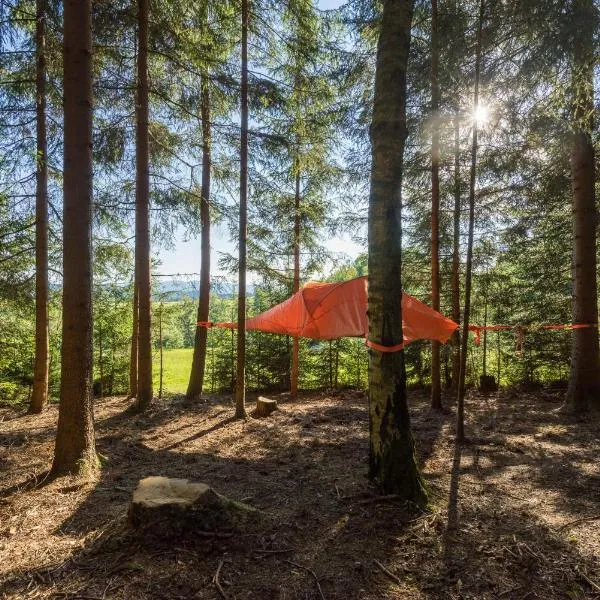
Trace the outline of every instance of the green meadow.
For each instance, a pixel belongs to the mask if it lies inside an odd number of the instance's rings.
[[[188,385],[193,353],[193,348],[178,348],[176,349],[167,349],[163,350],[163,391],[169,393],[185,393]],[[153,364],[154,388],[155,394],[158,394],[159,386],[160,364],[160,356],[158,351],[155,350]]]

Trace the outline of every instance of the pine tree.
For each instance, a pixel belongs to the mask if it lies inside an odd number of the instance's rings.
[[[573,0],[572,6],[574,26],[572,48],[571,84],[573,96],[573,126],[570,161],[571,167],[574,249],[573,260],[573,323],[591,326],[573,330],[571,370],[566,404],[571,411],[579,413],[591,408],[600,408],[600,354],[598,338],[597,275],[597,255],[596,236],[598,216],[595,193],[595,155],[592,137],[594,125],[594,34],[597,30],[598,16],[592,0]]]
[[[235,415],[237,419],[246,417],[245,404],[245,384],[246,336],[246,293],[247,245],[247,204],[248,182],[248,40],[249,0],[242,0],[241,22],[242,28],[241,51],[241,96],[240,100],[241,124],[240,165],[240,197],[238,246],[239,252],[238,275],[237,347],[237,368],[235,397],[236,405]]]
[[[439,239],[440,179],[439,175],[440,163],[440,94],[438,73],[439,69],[438,1],[432,0],[431,7],[432,12],[431,21],[431,115],[432,119],[431,126],[432,131],[431,152],[431,243],[432,307],[439,312],[440,306],[440,263],[439,258],[440,244]],[[441,410],[440,351],[440,342],[432,341],[432,351],[431,374],[432,379],[431,392],[431,405],[433,409]]]
[[[37,0],[36,5],[36,134],[37,138],[36,167],[36,321],[34,381],[29,413],[40,413],[46,406],[48,398],[49,360],[48,288],[48,155],[46,115],[46,0]]]
[[[369,322],[369,340],[390,347],[402,342],[401,285],[401,194],[403,153],[407,135],[406,122],[406,78],[413,4],[410,0],[387,0],[384,4],[378,46],[373,113],[371,129],[372,157],[371,192],[369,206],[369,287],[368,300]],[[370,423],[370,477],[384,493],[396,493],[418,504],[423,504],[427,498],[416,463],[406,392],[406,377],[403,351],[383,352],[371,350],[369,373]]]
[[[149,0],[138,0],[138,46],[137,69],[136,126],[136,229],[135,252],[138,305],[138,316],[137,321],[138,337],[137,386],[136,407],[140,410],[145,410],[151,404],[153,395],[152,382],[151,296],[150,257],[150,244],[149,133],[148,45]]]
[[[469,212],[467,253],[465,273],[465,292],[464,309],[462,325],[462,338],[460,370],[458,385],[456,437],[459,442],[464,441],[464,400],[466,388],[465,382],[466,378],[467,357],[471,303],[472,270],[475,210],[475,203],[477,168],[478,130],[478,121],[475,117],[479,106],[479,91],[482,56],[482,32],[485,6],[484,0],[480,0],[479,15],[477,29],[476,45],[473,110],[473,123],[470,172],[469,203]]]
[[[52,470],[54,474],[85,473],[96,468],[97,460],[95,448],[91,386],[92,368],[92,266],[91,243],[92,191],[92,43],[91,0],[67,0],[64,4],[64,196],[63,229],[63,323],[59,417]]]

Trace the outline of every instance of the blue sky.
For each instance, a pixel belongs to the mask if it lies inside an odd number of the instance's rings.
[[[200,266],[200,237],[192,238],[186,238],[184,230],[176,231],[174,249],[158,249],[155,254],[161,264],[153,270],[159,274],[185,274],[198,273]],[[211,275],[216,276],[227,275],[219,270],[218,261],[223,253],[235,253],[235,246],[229,236],[226,226],[212,228],[211,235]],[[328,239],[325,244],[326,248],[339,256],[344,255],[350,258],[354,258],[365,249],[355,243],[347,237],[334,237]],[[324,10],[337,8],[343,4],[344,0],[318,0],[318,7]]]

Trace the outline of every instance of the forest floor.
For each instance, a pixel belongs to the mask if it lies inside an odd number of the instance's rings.
[[[265,420],[233,421],[229,398],[215,398],[189,409],[178,397],[157,404],[145,415],[132,415],[124,398],[108,398],[96,404],[97,447],[105,465],[94,481],[70,479],[43,480],[51,461],[57,411],[55,405],[41,416],[25,416],[9,409],[0,410],[0,598],[124,599],[252,598],[257,600],[442,598],[505,599],[600,598],[600,429],[597,417],[579,421],[558,412],[562,394],[547,389],[531,393],[507,390],[485,397],[473,392],[466,403],[468,444],[454,447],[454,412],[431,413],[424,393],[411,393],[410,402],[419,457],[431,498],[430,511],[420,514],[392,498],[375,498],[366,481],[368,412],[365,394],[353,392],[305,394],[293,402],[285,395],[279,397],[281,409]],[[125,513],[138,480],[150,474],[203,480],[231,498],[244,500],[272,516],[267,527],[228,539],[213,537],[150,540],[128,530]],[[222,595],[214,581],[218,569]]]

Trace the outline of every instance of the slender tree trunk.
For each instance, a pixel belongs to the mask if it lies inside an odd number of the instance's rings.
[[[37,148],[36,165],[36,291],[35,312],[36,318],[35,333],[35,357],[33,391],[30,399],[29,412],[33,414],[41,412],[46,407],[48,399],[49,355],[48,292],[48,203],[47,190],[48,180],[47,157],[46,100],[46,64],[45,41],[46,0],[37,0],[36,5],[36,121]]]
[[[91,244],[92,222],[92,39],[91,0],[65,0],[64,5],[64,131],[63,262],[63,313],[60,405],[53,465],[53,474],[77,473],[85,474],[96,469],[97,463],[95,448],[91,382],[92,376],[92,260]]]
[[[162,328],[163,318],[163,304],[162,301],[160,305],[159,316],[159,399],[162,399],[163,395],[163,369],[164,365],[163,358],[163,332]]]
[[[406,120],[406,74],[409,50],[413,5],[412,0],[385,0],[378,46],[373,113],[371,128],[372,156],[371,187],[369,205],[369,247],[368,294],[369,340],[387,346],[397,345],[403,342],[401,304],[402,295],[401,274],[401,190],[404,147],[407,135]],[[415,459],[415,450],[407,401],[404,351],[382,352],[371,350],[369,372],[370,424],[370,478],[379,488],[382,493],[396,493],[405,499],[422,505],[427,498]]]
[[[440,120],[439,116],[440,94],[438,76],[439,54],[438,23],[438,5],[437,0],[432,0],[431,5],[432,12],[431,33],[431,101],[432,123],[431,166],[432,188],[431,235],[431,269],[432,291],[432,308],[438,312],[440,308],[440,276],[439,253],[439,216],[440,194],[439,169],[440,159]],[[442,408],[441,395],[440,360],[440,345],[439,341],[433,341],[431,345],[432,354],[431,361],[431,408],[438,410]]]
[[[500,387],[501,369],[501,349],[500,336],[500,332],[498,329],[497,334],[497,379],[498,387]]]
[[[461,200],[460,163],[460,116],[459,109],[457,108],[454,121],[454,199],[453,222],[453,245],[451,285],[452,289],[452,317],[455,322],[460,324],[460,222]],[[457,328],[452,337],[453,356],[452,365],[452,374],[451,378],[453,391],[457,391],[460,372],[460,328]]]
[[[240,180],[239,247],[239,273],[238,306],[237,349],[237,376],[235,398],[236,403],[235,418],[242,418],[246,417],[245,402],[245,365],[246,343],[246,280],[247,258],[247,202],[248,180],[248,32],[249,0],[242,0],[241,94],[241,136],[240,159]]]
[[[208,321],[209,315],[210,289],[210,195],[211,173],[211,150],[210,95],[208,73],[204,72],[201,84],[201,110],[203,149],[202,164],[201,217],[201,271],[199,300],[197,317],[198,321]],[[203,391],[207,346],[208,331],[206,327],[196,327],[193,361],[187,393],[187,400],[199,400]]]
[[[104,381],[103,358],[103,337],[102,322],[99,318],[98,329],[98,344],[99,354],[98,358],[99,374],[99,397],[102,401],[104,394]]]
[[[295,192],[294,215],[294,263],[293,286],[293,293],[299,292],[300,282],[300,222],[301,218],[300,209],[300,168],[299,161],[297,158],[295,166]],[[297,336],[293,338],[292,358],[291,379],[290,391],[293,398],[297,396],[298,389],[299,369],[299,340]]]
[[[483,334],[483,370],[482,374],[484,378],[487,376],[487,329],[484,329]],[[487,327],[488,311],[488,304],[487,295],[484,298],[484,328]]]
[[[573,330],[570,379],[567,395],[567,407],[571,412],[582,413],[591,408],[600,409],[600,367],[598,329],[596,250],[596,231],[598,218],[595,195],[595,156],[592,138],[594,107],[594,33],[597,29],[597,20],[593,0],[575,0],[573,4],[579,26],[573,50],[572,85],[574,92],[573,129],[571,145],[571,169],[574,247],[573,260],[573,323],[593,325]]]
[[[473,243],[474,233],[474,218],[478,137],[478,121],[473,117],[473,132],[471,156],[469,198],[469,217],[465,285],[465,296],[464,313],[462,327],[462,341],[460,361],[460,371],[458,387],[457,416],[456,437],[459,442],[464,441],[464,411],[465,383],[467,363],[468,339],[471,302],[472,272]],[[475,116],[479,102],[479,85],[482,55],[482,32],[484,13],[484,0],[480,0],[480,7],[476,43],[476,58],[474,92],[473,114]]]
[[[149,135],[148,131],[149,117],[148,82],[148,36],[149,0],[138,0],[138,42],[137,87],[136,158],[136,265],[139,283],[138,296],[139,309],[138,320],[138,364],[137,407],[141,412],[149,407],[153,398],[152,379],[151,314],[150,242],[149,181]]]
[[[334,379],[334,387],[337,391],[338,388],[339,376],[339,347],[340,341],[341,340],[337,339],[335,345],[335,356]]]
[[[138,322],[139,312],[138,283],[137,269],[134,268],[133,297],[133,306],[132,329],[129,371],[129,398],[135,398],[137,395],[138,359],[138,343],[139,331]]]

